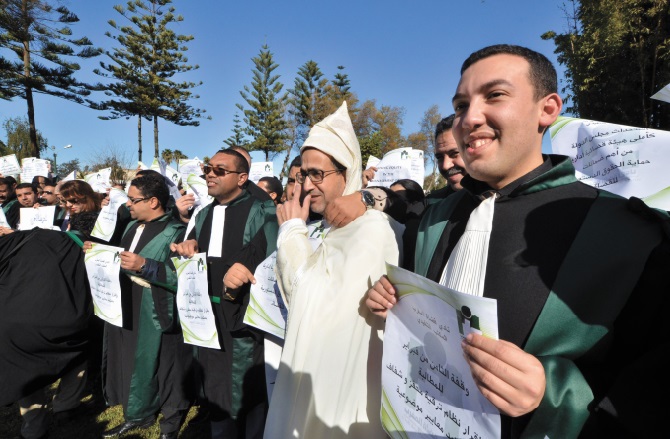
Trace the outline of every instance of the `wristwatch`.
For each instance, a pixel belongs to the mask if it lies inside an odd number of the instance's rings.
[[[142,265],[136,272],[138,275],[142,275],[144,270],[146,266],[146,263]]]
[[[363,203],[366,207],[366,209],[370,209],[374,207],[376,199],[375,198],[373,194],[369,191],[365,190],[361,190],[361,199]]]

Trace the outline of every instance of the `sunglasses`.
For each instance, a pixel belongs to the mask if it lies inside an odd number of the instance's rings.
[[[65,199],[61,201],[63,204],[71,204],[73,205],[82,204],[82,201],[75,198],[71,199],[69,199],[65,200]]]
[[[149,200],[154,197],[136,198],[128,197],[128,201],[133,205],[143,201]]]
[[[233,171],[231,171],[219,166],[215,166],[205,165],[203,168],[205,175],[211,173],[209,172],[213,172],[216,176],[225,176],[229,174],[241,174],[245,172]]]

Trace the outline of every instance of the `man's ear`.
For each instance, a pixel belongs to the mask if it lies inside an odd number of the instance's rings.
[[[272,200],[275,201],[276,201],[277,197],[277,193],[275,192],[270,192],[269,194]]]
[[[556,93],[552,93],[541,99],[539,123],[539,130],[543,132],[552,124],[553,124],[561,112],[563,103],[561,97]]]
[[[242,188],[247,181],[248,179],[248,174],[246,173],[240,173],[242,174],[238,174],[238,187]]]

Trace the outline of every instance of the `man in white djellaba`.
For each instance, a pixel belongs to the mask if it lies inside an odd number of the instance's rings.
[[[386,263],[397,265],[403,226],[362,200],[369,207],[363,215],[341,228],[325,226],[322,244],[314,252],[308,239],[306,222],[310,210],[321,215],[333,200],[361,189],[362,173],[360,146],[354,132],[345,101],[337,111],[315,125],[301,148],[302,168],[296,175],[295,196],[277,209],[279,228],[276,272],[279,286],[288,310],[287,331],[277,378],[270,405],[264,438],[374,438],[387,437],[380,422],[381,391],[382,323],[372,315],[363,302],[371,280],[386,272]]]

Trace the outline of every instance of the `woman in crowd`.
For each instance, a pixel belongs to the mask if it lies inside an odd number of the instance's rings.
[[[84,181],[78,180],[71,180],[63,183],[60,188],[60,197],[64,202],[63,206],[69,212],[69,221],[68,230],[80,234],[83,240],[89,240],[92,231],[100,211],[101,207],[100,196],[95,192],[89,184]]]

